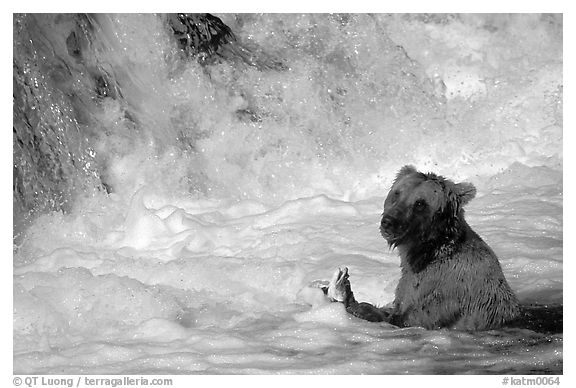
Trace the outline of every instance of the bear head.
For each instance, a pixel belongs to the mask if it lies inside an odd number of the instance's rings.
[[[404,166],[400,170],[384,203],[384,210],[379,231],[392,247],[405,246],[414,251],[423,251],[432,252],[441,245],[457,238],[464,223],[462,207],[469,202],[476,194],[476,188],[470,183],[455,183],[441,176],[431,173],[420,173],[412,166]]]

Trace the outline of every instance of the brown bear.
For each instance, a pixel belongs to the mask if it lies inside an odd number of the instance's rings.
[[[372,321],[386,321],[397,326],[420,326],[428,329],[447,328],[466,330],[486,330],[500,327],[516,318],[521,313],[518,300],[507,283],[496,255],[492,250],[465,221],[463,208],[475,195],[477,189],[470,183],[456,183],[432,173],[421,173],[411,166],[404,166],[399,172],[385,201],[380,231],[391,247],[398,249],[401,259],[401,278],[395,292],[395,300],[391,309],[375,307],[367,303],[358,303],[355,299],[348,280],[348,269],[338,270],[326,291],[332,299],[344,303],[348,312],[360,318]]]

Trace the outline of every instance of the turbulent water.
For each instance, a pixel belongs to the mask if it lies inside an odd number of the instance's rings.
[[[329,279],[336,268],[347,265],[356,299],[382,305],[391,302],[400,273],[397,253],[390,250],[378,231],[383,200],[398,169],[405,164],[476,184],[478,195],[467,207],[467,222],[496,250],[510,285],[523,303],[560,304],[563,298],[562,141],[562,16],[551,15],[218,15],[237,39],[224,45],[217,55],[192,55],[176,43],[168,15],[14,15],[14,373],[166,373],[170,374],[291,373],[306,374],[359,373],[563,373],[563,335],[512,329],[475,333],[395,327],[351,318],[340,304],[328,304],[319,290],[306,287],[314,279]]]

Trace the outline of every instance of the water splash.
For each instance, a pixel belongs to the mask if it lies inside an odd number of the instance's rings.
[[[68,200],[71,181],[83,180],[88,187],[100,184],[82,176],[98,177],[109,190],[133,194],[144,181],[209,196],[230,196],[280,202],[286,199],[323,192],[343,198],[364,198],[389,183],[386,178],[400,163],[412,163],[440,170],[495,174],[515,161],[557,167],[561,161],[561,112],[562,90],[561,67],[561,19],[550,17],[485,18],[459,15],[431,21],[415,17],[372,15],[224,15],[223,19],[235,32],[238,41],[227,44],[229,54],[204,67],[192,58],[182,56],[165,18],[154,15],[99,15],[95,17],[17,16],[15,26],[31,25],[15,42],[15,69],[33,66],[41,56],[45,67],[18,84],[41,82],[50,106],[34,106],[36,99],[20,97],[18,105],[49,114],[50,137],[39,129],[35,132],[50,163],[31,172],[30,163],[16,162],[19,197],[28,209],[36,204],[28,198],[35,189],[31,181],[44,186],[45,198],[53,199],[55,191]],[[35,157],[22,142],[32,131],[21,124],[30,118],[18,111],[15,150],[21,160]],[[263,61],[284,63],[282,67],[251,66],[245,61],[234,61],[234,45]],[[519,42],[505,38],[505,34],[525,29],[532,31],[532,36]],[[162,179],[147,170],[164,171]],[[50,146],[50,141],[61,141],[64,146]],[[454,37],[464,36],[464,45]]]

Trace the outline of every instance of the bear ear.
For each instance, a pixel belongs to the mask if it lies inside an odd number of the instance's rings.
[[[476,193],[476,187],[471,183],[466,182],[462,182],[454,185],[454,191],[457,195],[459,199],[461,206],[466,204],[475,197]]]
[[[394,184],[395,183],[401,178],[405,176],[410,174],[417,173],[417,170],[411,165],[404,165],[399,171],[396,176],[395,180]]]

